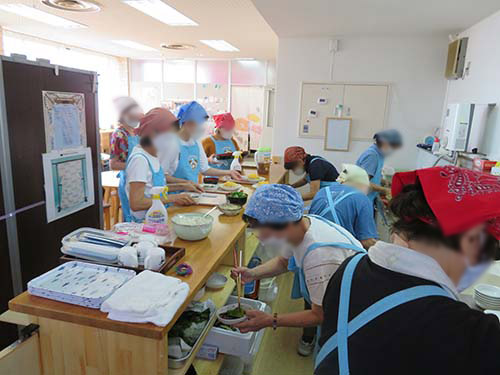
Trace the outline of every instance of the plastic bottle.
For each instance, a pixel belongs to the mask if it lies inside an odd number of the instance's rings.
[[[244,285],[244,294],[245,298],[256,299],[258,299],[259,292],[260,286],[260,280],[255,280],[247,284],[246,282]],[[250,261],[247,267],[251,269],[256,267],[261,264],[262,264],[262,260],[258,257],[257,256],[253,256]]]
[[[168,213],[165,206],[161,200],[161,194],[168,191],[168,188],[163,186],[158,187],[152,187],[151,191],[152,197],[152,206],[148,210],[146,214],[145,221],[146,224],[156,226],[166,225],[168,221]]]
[[[240,151],[237,151],[233,152],[233,160],[230,166],[230,170],[235,170],[240,172],[242,171],[242,167],[239,160],[241,153]]]

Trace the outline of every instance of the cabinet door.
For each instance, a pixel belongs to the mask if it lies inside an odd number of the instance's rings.
[[[23,342],[16,342],[0,352],[0,375],[38,375],[42,374],[41,370],[40,351],[39,336],[37,332]]]
[[[374,134],[385,127],[385,120],[389,88],[388,85],[352,85],[350,84],[345,86],[344,101],[344,110],[350,107],[352,120],[351,135],[351,140],[371,140]]]
[[[334,110],[337,105],[343,103],[344,85],[336,84],[327,84],[303,83],[301,95],[301,110],[299,122],[299,136],[313,138],[324,138],[325,134],[325,125],[326,117],[330,117],[334,116]],[[326,99],[326,103],[318,103],[319,99]],[[313,116],[310,114],[311,109],[317,113]]]

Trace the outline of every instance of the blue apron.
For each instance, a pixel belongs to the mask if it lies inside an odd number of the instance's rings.
[[[372,305],[348,322],[350,298],[350,294],[353,275],[359,262],[366,254],[358,254],[347,264],[342,277],[338,313],[337,332],[327,340],[321,348],[315,360],[315,370],[328,355],[338,348],[339,375],[349,375],[348,338],[358,330],[384,313],[394,308],[403,304],[414,300],[431,296],[441,296],[451,298],[451,295],[441,287],[430,285],[426,285],[413,287],[397,292],[385,297]]]
[[[331,185],[336,182],[334,181],[322,181],[321,179],[320,184],[320,188],[323,188]],[[319,160],[323,160],[328,162],[327,160],[321,157],[314,157],[309,163],[310,166],[314,161]],[[306,176],[306,180],[309,184],[311,181],[311,180],[309,175],[307,172]]]
[[[180,152],[179,156],[178,165],[173,175],[174,177],[183,179],[191,181],[198,183],[198,176],[200,172],[200,149],[197,141],[193,143],[195,144],[189,146],[187,145],[182,145],[179,139],[179,146]]]
[[[210,136],[211,140],[215,143],[216,154],[220,154],[233,153],[236,149],[235,145],[231,139],[227,140],[217,140],[212,136]],[[209,163],[210,167],[224,170],[229,170],[231,165],[232,159],[227,160],[219,160],[219,164],[210,164]]]
[[[126,181],[125,170],[121,170],[116,176],[119,177],[120,181],[118,192],[119,198],[121,202],[121,206],[123,207],[123,202],[128,201],[127,194],[126,196],[125,181]],[[126,165],[128,165],[128,161],[131,155],[133,150],[139,143],[140,137],[136,135],[129,135],[127,138],[127,142],[128,144]],[[125,213],[124,215],[124,221],[125,219]]]
[[[374,154],[377,158],[377,168],[370,182],[377,185],[381,185],[382,177],[382,171],[384,163],[384,158],[377,151],[374,147],[369,147],[365,152],[365,154]],[[368,194],[368,198],[374,203],[379,194],[378,192],[373,191]]]
[[[309,253],[319,247],[334,247],[352,250],[356,252],[366,253],[366,250],[356,245],[349,237],[350,234],[344,229],[335,225],[323,217],[315,215],[308,215],[308,217],[312,217],[320,220],[326,223],[336,230],[346,238],[346,242],[317,242],[310,245],[307,249],[302,259],[302,263],[300,267],[297,264],[293,255],[288,262],[288,270],[294,272],[294,278],[291,295],[293,299],[303,298],[310,304],[311,302],[305,279],[305,274],[303,268],[304,264],[304,260]]]
[[[124,222],[141,222],[144,220],[134,217],[130,208],[130,203],[126,193],[126,169],[120,172],[119,196],[120,196]],[[166,179],[162,167],[160,166],[159,170],[155,172],[151,163],[149,159],[143,154],[138,153],[129,158],[128,157],[127,166],[132,159],[140,156],[145,158],[148,164],[152,174],[152,185],[153,187],[166,185]]]
[[[323,209],[319,214],[319,216],[324,217],[329,212],[331,213],[333,220],[332,220],[336,225],[341,225],[341,223],[335,208],[338,204],[348,197],[355,194],[362,194],[356,191],[351,191],[346,193],[338,194],[333,200],[332,191],[328,188],[324,190],[328,202],[328,206]]]

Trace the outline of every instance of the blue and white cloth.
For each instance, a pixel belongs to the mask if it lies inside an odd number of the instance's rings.
[[[181,126],[186,122],[191,121],[195,122],[197,124],[202,124],[209,118],[208,114],[202,105],[195,101],[191,101],[191,102],[181,106],[177,113],[177,117]]]
[[[261,186],[257,189],[250,199],[246,207],[245,214],[257,220],[261,223],[273,223],[277,224],[295,221],[301,219],[303,215],[304,203],[300,194],[295,189],[288,185],[278,184],[269,184]]]

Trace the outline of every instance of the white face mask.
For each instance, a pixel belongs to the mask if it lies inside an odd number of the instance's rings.
[[[234,131],[232,130],[222,130],[221,128],[220,133],[220,134],[224,139],[229,140],[233,137]]]
[[[206,130],[205,132],[205,127],[204,125],[201,125],[197,126],[195,131],[192,136],[192,137],[194,140],[198,140],[204,137]]]
[[[298,167],[300,168],[293,169],[293,173],[298,176],[304,175],[305,171],[303,167]]]
[[[259,241],[263,244],[262,245],[267,247],[268,246],[279,248],[283,247],[288,246],[288,242],[283,238],[274,237],[270,237]]]
[[[166,132],[157,136],[153,139],[152,140],[153,146],[155,147],[157,151],[161,152],[172,148],[175,141],[176,137],[175,133],[171,132]]]

